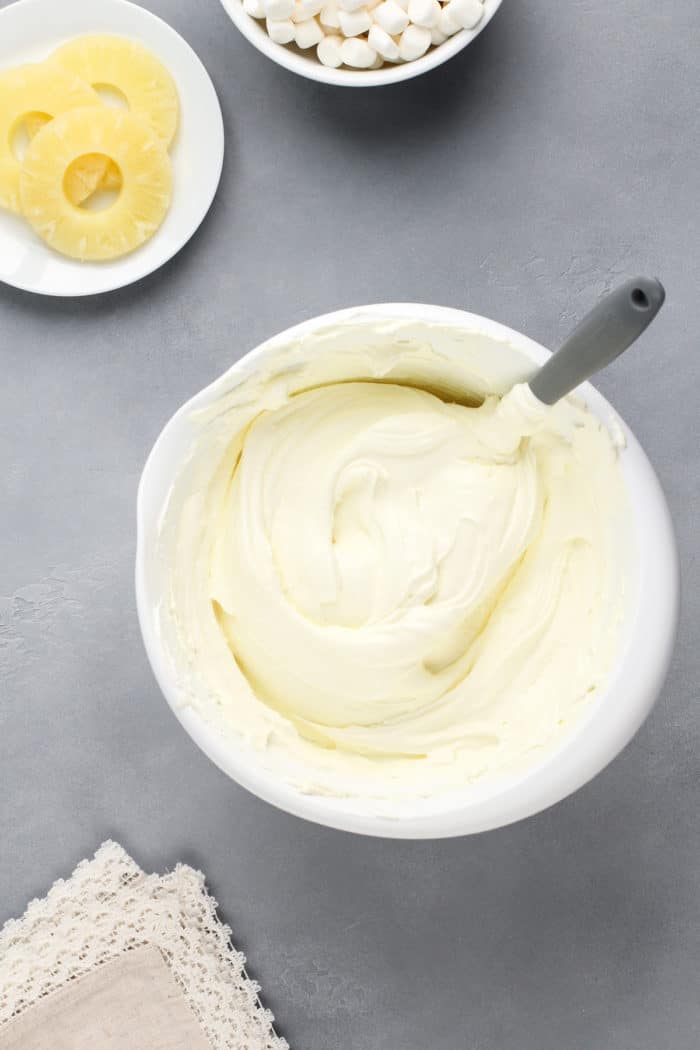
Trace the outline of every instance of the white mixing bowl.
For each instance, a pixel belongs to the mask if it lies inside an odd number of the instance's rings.
[[[591,384],[584,384],[579,391],[593,413],[608,424],[615,419],[627,442],[620,459],[636,527],[636,553],[631,573],[630,597],[619,657],[607,685],[561,744],[538,765],[511,778],[483,785],[467,785],[462,794],[408,801],[396,816],[385,816],[362,798],[347,799],[303,794],[262,765],[255,754],[233,745],[192,707],[184,706],[176,673],[160,635],[157,610],[164,596],[164,575],[158,551],[159,522],[171,488],[201,428],[191,414],[215,401],[226,386],[256,372],[284,344],[301,339],[320,328],[350,326],[367,333],[386,321],[405,321],[413,327],[439,325],[463,337],[466,331],[486,351],[502,389],[527,377],[549,352],[521,334],[482,317],[457,310],[417,304],[391,304],[345,310],[308,321],[285,332],[248,353],[219,380],[196,395],[172,417],[157,440],[144,469],[138,493],[136,583],[138,613],[145,646],[157,680],[175,715],[198,746],[227,774],[256,795],[289,812],[332,827],[387,837],[416,838],[445,837],[485,831],[530,816],[564,798],[592,778],[624,748],[649,712],[662,687],[672,653],[678,617],[679,577],[676,545],[668,508],[656,475],[635,437]]]
[[[487,25],[501,5],[502,0],[484,0],[484,13],[478,25],[470,30],[461,30],[415,61],[395,64],[387,63],[378,70],[354,70],[343,67],[336,69],[325,66],[316,58],[316,47],[303,52],[291,46],[276,43],[268,35],[263,22],[252,18],[243,8],[241,0],[220,0],[230,18],[241,32],[259,51],[278,64],[306,78],[338,86],[359,87],[379,86],[413,78],[442,64],[469,44]]]

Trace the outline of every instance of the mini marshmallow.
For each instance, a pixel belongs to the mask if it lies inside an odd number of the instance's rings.
[[[484,7],[480,0],[450,0],[448,6],[452,19],[458,23],[461,28],[470,29],[474,28],[482,18],[484,13]]]
[[[385,0],[373,10],[372,15],[375,22],[391,36],[397,35],[404,31],[409,23],[409,18],[406,12],[395,0]]]
[[[438,0],[409,0],[408,7],[408,15],[411,22],[418,26],[430,28],[436,25],[441,11],[441,6]]]
[[[267,18],[266,23],[266,28],[270,39],[279,44],[286,44],[291,42],[295,37],[296,27],[290,19],[273,19]]]
[[[296,23],[304,22],[314,17],[319,14],[323,6],[324,0],[295,0],[295,9],[290,18]]]
[[[344,64],[355,68],[366,69],[371,68],[377,58],[377,54],[364,39],[358,38],[349,38],[343,41],[341,48],[341,53]]]
[[[294,43],[303,50],[314,47],[319,62],[331,69],[344,65],[358,69],[380,69],[385,62],[409,62],[420,58],[431,46],[439,46],[460,30],[474,28],[484,15],[484,0],[242,0],[243,9],[253,18],[265,18],[268,35],[276,44]]]
[[[351,12],[343,10],[339,10],[339,17],[341,32],[347,37],[355,37],[365,33],[369,30],[372,25],[372,17],[365,7],[357,11]]]
[[[289,19],[294,12],[295,8],[295,0],[262,0],[265,14],[267,18],[273,21],[277,21]]]
[[[324,32],[316,20],[312,18],[296,24],[295,41],[298,47],[302,49],[307,49],[316,45],[324,38]]]
[[[413,25],[409,25],[402,34],[399,44],[399,51],[401,59],[405,61],[412,61],[422,56],[427,51],[431,44],[431,34],[429,29]]]
[[[343,60],[341,50],[343,38],[336,35],[329,35],[319,42],[317,49],[317,56],[320,62],[324,65],[331,68],[337,68],[342,64]]]
[[[452,4],[448,2],[442,9],[438,21],[437,27],[447,38],[457,33],[462,28],[458,22],[454,19],[450,10]]]
[[[399,59],[399,47],[391,36],[383,29],[378,24],[374,24],[369,31],[368,38],[369,45],[383,58],[391,61],[395,61]]]
[[[337,6],[335,0],[329,0],[324,6],[320,13],[320,21],[323,26],[330,29],[337,29],[340,25]]]
[[[242,5],[247,14],[256,19],[261,19],[265,17],[265,10],[262,0],[244,0]]]

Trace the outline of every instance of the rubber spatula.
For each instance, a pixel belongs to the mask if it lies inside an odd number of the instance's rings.
[[[608,365],[639,338],[657,314],[665,300],[665,289],[657,279],[638,277],[627,281],[615,290],[607,294],[579,324],[559,350],[555,352],[529,382],[530,390],[542,403],[552,405],[594,374]]]

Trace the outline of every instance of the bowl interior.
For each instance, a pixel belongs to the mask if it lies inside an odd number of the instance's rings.
[[[502,0],[484,0],[484,13],[478,25],[470,30],[462,30],[437,47],[432,48],[422,57],[412,62],[396,64],[386,64],[379,70],[355,70],[344,68],[334,69],[325,66],[316,58],[315,47],[306,52],[287,45],[276,44],[268,35],[263,23],[251,17],[244,11],[241,0],[221,0],[223,7],[242,34],[260,51],[278,64],[304,77],[337,86],[362,87],[379,86],[413,78],[443,63],[463,49],[485,28],[501,5]]]
[[[486,830],[537,812],[575,790],[611,760],[637,730],[656,697],[670,658],[677,616],[677,566],[674,540],[665,500],[653,471],[634,437],[599,393],[586,383],[579,390],[590,408],[605,424],[620,428],[626,442],[620,461],[630,499],[636,534],[634,545],[627,539],[627,614],[618,661],[608,683],[556,750],[547,753],[541,764],[515,776],[428,799],[410,800],[387,812],[383,804],[364,798],[343,799],[303,794],[263,765],[255,753],[244,750],[220,727],[183,703],[177,670],[166,652],[158,614],[164,596],[167,571],[158,540],[163,510],[171,496],[172,483],[191,454],[202,424],[194,417],[225,392],[256,373],[285,349],[311,333],[338,332],[340,352],[364,334],[402,340],[405,346],[427,340],[463,371],[465,353],[476,355],[487,390],[500,393],[527,377],[547,356],[547,351],[523,336],[486,319],[459,311],[407,303],[342,311],[298,326],[260,346],[179,410],[163,430],[143,471],[138,504],[137,603],[147,653],[165,696],[188,733],[221,769],[255,794],[294,814],[347,830],[396,837],[432,837]]]

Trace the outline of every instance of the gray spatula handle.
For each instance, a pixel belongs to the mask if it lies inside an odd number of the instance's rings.
[[[665,299],[665,290],[657,279],[640,277],[629,280],[604,297],[582,321],[563,345],[530,381],[529,386],[539,400],[550,406],[591,376],[612,362],[640,336],[658,313]]]

